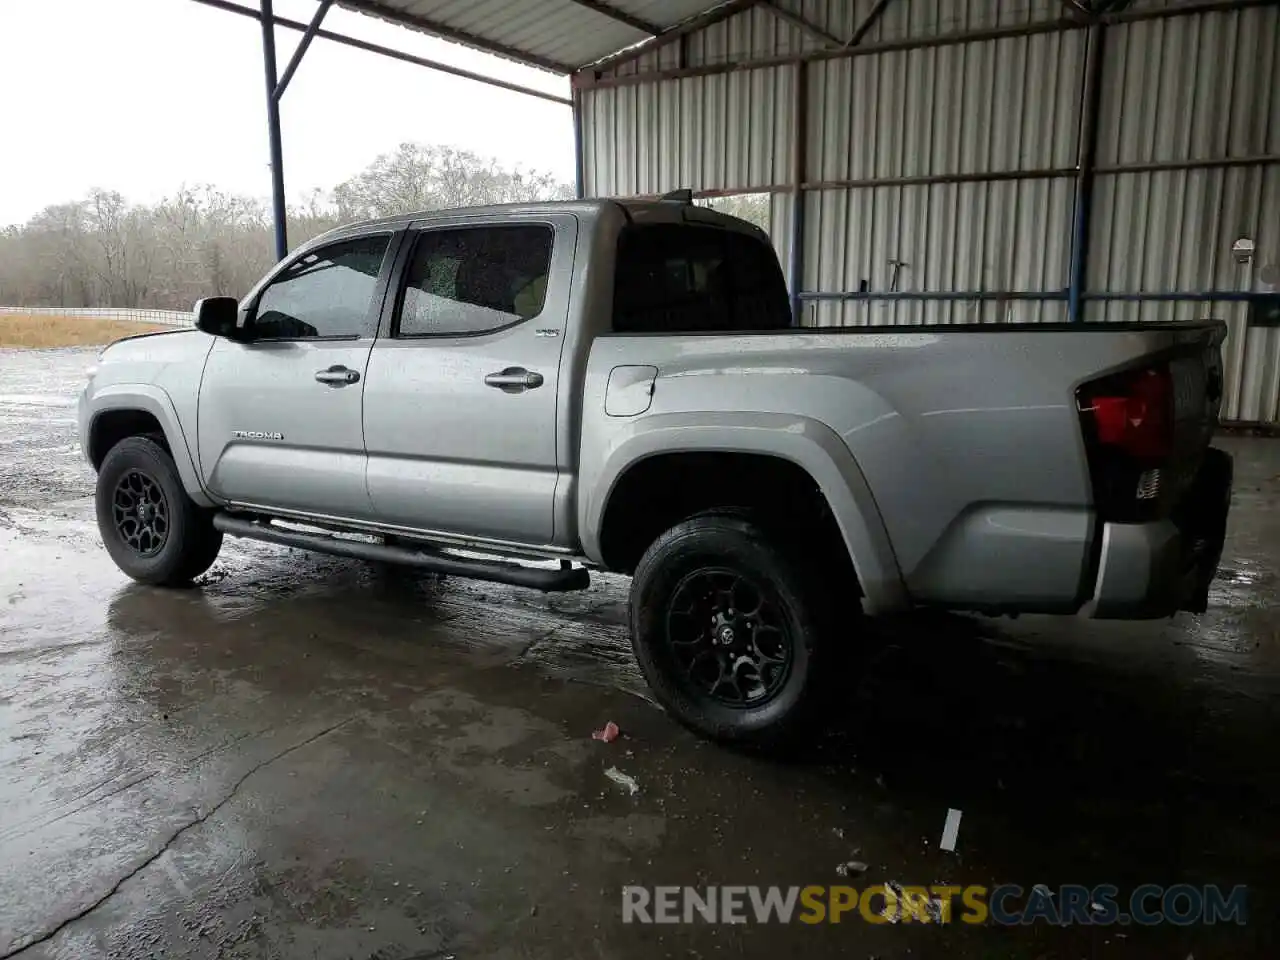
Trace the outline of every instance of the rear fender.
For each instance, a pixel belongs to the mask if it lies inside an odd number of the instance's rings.
[[[908,603],[901,574],[875,500],[859,466],[841,439],[829,428],[816,420],[792,415],[754,413],[702,412],[659,415],[635,421],[616,434],[605,451],[602,467],[596,477],[583,477],[578,519],[585,555],[601,563],[600,533],[608,501],[619,480],[630,467],[651,456],[676,453],[736,453],[773,456],[799,466],[815,481],[831,508],[863,590],[867,613],[885,613],[905,607]]]

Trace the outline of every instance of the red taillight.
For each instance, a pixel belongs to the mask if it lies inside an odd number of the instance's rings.
[[[1095,395],[1087,396],[1083,409],[1093,414],[1098,443],[1119,449],[1133,457],[1148,460],[1162,459],[1171,455],[1173,436],[1173,390],[1168,368],[1145,371],[1119,381],[1111,380]]]

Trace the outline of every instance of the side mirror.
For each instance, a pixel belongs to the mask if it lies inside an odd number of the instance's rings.
[[[238,302],[234,297],[216,296],[200,299],[194,306],[195,325],[198,329],[211,335],[223,337],[234,340],[244,340],[244,330],[237,328],[237,323],[239,308]]]

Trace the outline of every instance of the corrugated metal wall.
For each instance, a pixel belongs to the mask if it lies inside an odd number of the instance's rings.
[[[682,187],[709,192],[770,191],[771,232],[784,266],[800,240],[805,324],[952,323],[1067,320],[1083,121],[1087,116],[1087,30],[1062,28],[1065,7],[1057,0],[892,0],[851,57],[822,53],[823,40],[758,6],[600,75],[604,86],[581,89],[585,185],[591,195],[651,194]],[[1275,5],[1245,7],[1110,24],[1105,28],[1101,67],[1080,316],[1089,320],[1150,320],[1215,316],[1227,319],[1228,418],[1280,422],[1280,329],[1247,326],[1248,306],[1231,295],[1280,288],[1280,12]],[[778,0],[836,39],[850,38],[876,0]],[[769,66],[642,82],[647,75],[763,59]],[[804,89],[804,169],[796,177],[797,89]],[[1258,254],[1250,264],[1237,264],[1230,247],[1239,236],[1254,239]],[[1019,33],[938,44],[937,39],[960,31]],[[1138,0],[1128,10],[1177,8],[1176,0]],[[802,235],[792,234],[798,212],[803,215]]]

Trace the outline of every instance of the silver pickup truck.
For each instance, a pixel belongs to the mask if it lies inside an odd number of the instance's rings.
[[[766,235],[748,224],[683,202],[602,200],[437,212],[348,226],[312,241],[279,265],[241,301],[212,297],[196,305],[194,330],[129,338],[105,349],[79,400],[80,443],[97,473],[97,517],[108,553],[131,578],[158,585],[188,582],[212,565],[225,534],[549,590],[584,588],[591,569],[630,574],[634,652],[656,696],[678,720],[715,739],[773,743],[797,731],[819,701],[834,645],[856,643],[859,617],[922,607],[1142,619],[1203,610],[1222,547],[1232,479],[1231,458],[1209,447],[1222,395],[1222,323],[1112,323],[795,329],[782,275]]]

